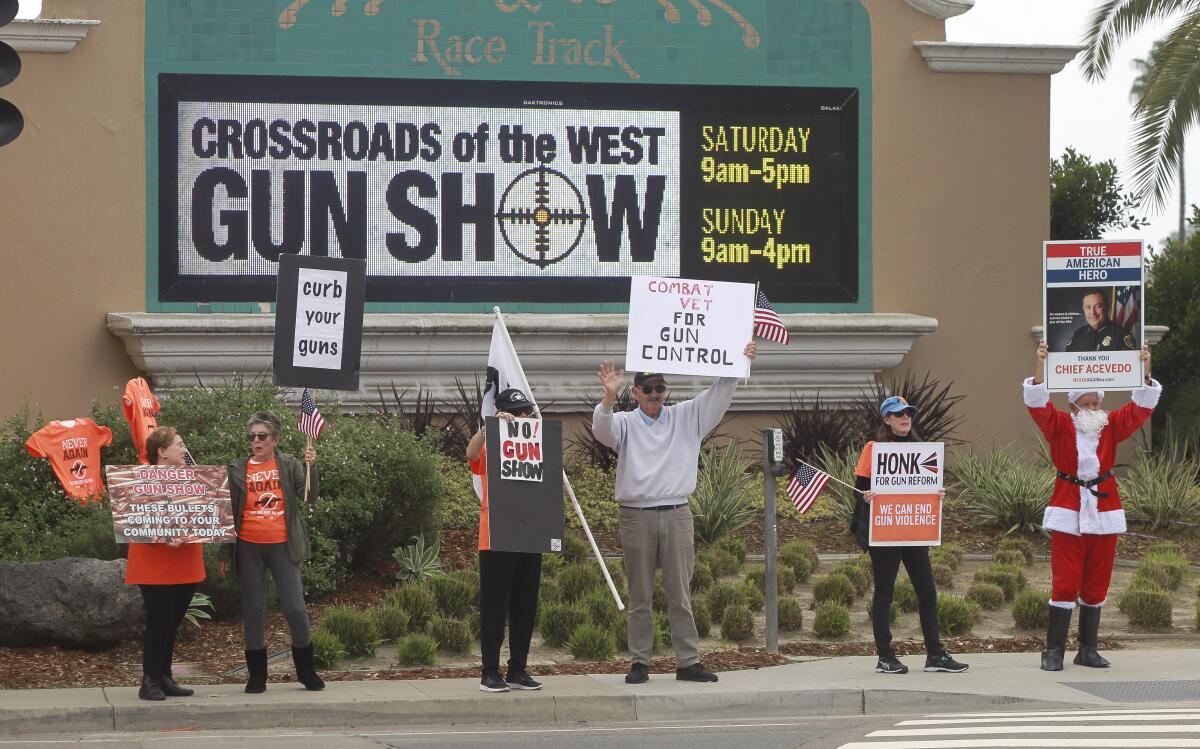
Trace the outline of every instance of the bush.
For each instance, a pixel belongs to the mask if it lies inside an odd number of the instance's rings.
[[[1047,626],[1049,619],[1049,605],[1050,595],[1049,591],[1026,588],[1017,595],[1010,609],[1016,626],[1021,629],[1042,629]]]
[[[747,606],[735,604],[730,604],[724,611],[722,616],[721,635],[723,639],[737,643],[748,641],[753,637],[753,615]]]
[[[776,586],[778,595],[786,595],[792,593],[796,580],[794,571],[789,566],[779,565],[776,569],[777,582]],[[755,587],[760,593],[765,593],[765,568],[755,566],[747,572],[746,583]]]
[[[893,599],[889,607],[889,623],[895,623],[899,617],[901,610],[899,604]],[[874,602],[872,597],[867,600],[867,608],[868,620],[873,619],[874,609]]]
[[[478,571],[473,569],[461,569],[446,573],[447,576],[467,586],[470,592],[471,600],[473,608],[478,606],[480,586],[480,579]]]
[[[1127,617],[1131,626],[1154,630],[1169,629],[1172,625],[1172,604],[1170,596],[1166,591],[1147,588],[1132,587],[1121,594],[1118,600],[1118,607]]]
[[[409,631],[425,631],[436,610],[436,602],[432,593],[426,585],[415,583],[400,586],[386,598],[386,603],[402,610],[408,615]]]
[[[606,588],[593,590],[590,594],[579,601],[578,605],[582,606],[587,613],[589,622],[601,625],[606,627],[610,626],[619,619],[623,619],[610,592]]]
[[[912,582],[907,578],[896,582],[893,595],[893,600],[900,608],[903,612],[914,612],[918,610],[919,602]]]
[[[726,608],[733,604],[742,605],[747,605],[746,590],[744,586],[731,582],[719,582],[714,584],[707,594],[711,617],[714,623],[719,624]]]
[[[1155,451],[1139,450],[1126,476],[1118,480],[1120,494],[1125,505],[1133,515],[1150,520],[1152,529],[1168,527],[1176,521],[1190,519],[1200,507],[1200,488],[1196,484],[1196,478],[1200,473],[1200,463],[1194,450],[1182,443],[1178,446]]]
[[[427,581],[438,575],[441,571],[441,564],[439,556],[440,548],[440,540],[436,541],[431,545],[427,545],[424,538],[420,536],[413,536],[410,544],[396,548],[393,553],[393,557],[397,563],[399,568],[397,575],[398,580],[403,583]]]
[[[382,642],[394,642],[401,638],[407,633],[409,619],[408,614],[398,607],[384,604],[371,610],[371,615]]]
[[[417,632],[408,635],[397,642],[397,658],[400,663],[407,665],[435,665],[438,645],[434,638],[427,634]]]
[[[1010,565],[993,564],[990,568],[976,572],[974,582],[978,583],[982,582],[991,583],[999,586],[1004,592],[1007,601],[1011,601],[1015,598],[1016,594],[1025,588],[1026,581],[1020,569]]]
[[[438,649],[455,654],[463,654],[471,651],[474,638],[470,628],[464,621],[441,616],[434,616],[429,623],[428,633],[437,644]]]
[[[781,632],[795,632],[801,630],[803,622],[803,613],[801,604],[796,598],[784,597],[778,600],[778,627]]]
[[[338,637],[322,627],[318,627],[311,633],[311,640],[313,647],[313,656],[315,664],[322,668],[333,668],[337,662],[346,656],[345,646]]]
[[[690,583],[690,589],[693,593],[701,591],[706,589],[714,583],[714,577],[711,568],[704,559],[697,559],[694,564],[693,573]]]
[[[999,550],[993,556],[995,562],[999,564],[1020,566],[1026,562],[1026,558],[1020,551],[1013,549]]]
[[[373,657],[377,647],[381,640],[380,632],[372,618],[367,613],[342,606],[331,606],[326,608],[320,626],[340,640],[348,655],[358,657]]]
[[[663,652],[668,650],[672,647],[670,624],[668,615],[664,613],[655,613],[653,616],[653,652]]]
[[[543,583],[549,579],[555,579],[557,575],[566,565],[566,561],[562,554],[546,553],[543,556],[541,571],[541,576]]]
[[[933,563],[931,567],[933,579],[938,589],[950,589],[954,588],[953,572],[952,568],[947,565],[939,563]]]
[[[593,590],[605,585],[600,571],[595,564],[569,564],[558,574],[557,581],[564,601],[572,602],[583,598]]]
[[[941,632],[951,635],[963,634],[969,632],[978,621],[980,614],[980,608],[978,604],[959,595],[938,595],[938,613],[939,625]]]
[[[746,471],[750,464],[742,459],[737,443],[733,441],[723,449],[710,448],[703,451],[695,490],[690,499],[696,538],[709,544],[753,522],[759,515],[752,499],[755,487],[753,476]]]
[[[652,595],[652,610],[656,612],[666,612],[668,609],[667,595],[663,584],[661,578],[655,577]]]
[[[593,558],[591,546],[583,535],[572,532],[568,532],[563,541],[563,551],[562,556],[567,563],[574,564],[578,564],[583,563]]]
[[[828,601],[834,601],[847,606],[851,605],[856,597],[856,591],[852,582],[844,574],[831,573],[817,582],[814,587],[814,604],[819,604]]]
[[[605,661],[613,659],[616,653],[616,646],[612,635],[606,627],[595,623],[584,623],[575,629],[567,641],[566,646],[574,658],[582,660],[597,661]]]
[[[853,486],[855,479],[854,471],[860,455],[863,440],[859,440],[850,446],[843,449],[834,449],[825,445],[819,446],[817,458],[813,465],[821,468],[832,477]],[[847,486],[837,481],[829,481],[824,491],[828,498],[828,505],[834,516],[846,526],[850,523],[857,500],[857,494]]]
[[[617,651],[623,651],[628,649],[627,634],[627,617],[622,617],[618,620],[615,620],[609,628],[609,631],[613,638]]]
[[[1036,560],[1035,550],[1032,542],[1027,539],[1013,536],[1007,536],[998,544],[997,551],[1018,551],[1024,558],[1023,563],[1032,563]],[[995,561],[1002,561],[998,559]]]
[[[992,583],[987,583],[979,582],[971,585],[967,592],[967,597],[977,603],[985,610],[993,610],[998,608],[1003,605],[1005,598],[1003,589]]]
[[[581,606],[568,603],[557,603],[548,605],[542,608],[539,615],[539,626],[543,642],[551,647],[560,647],[564,645],[577,627],[587,622],[588,612]]]
[[[965,553],[963,547],[956,543],[945,543],[940,546],[932,548],[930,551],[930,560],[949,565],[952,569],[957,570],[963,561]]]
[[[870,570],[864,570],[861,564],[852,559],[836,564],[831,570],[831,575],[838,574],[845,576],[852,584],[855,596],[861,595],[871,588],[872,582],[872,576]]]
[[[731,536],[726,536],[718,539],[715,543],[716,548],[722,549],[732,554],[737,561],[739,567],[745,563],[747,552],[747,545],[745,539],[741,538],[735,538]]]
[[[691,603],[694,620],[699,637],[704,638],[708,637],[710,633],[712,624],[710,612],[707,600],[703,597],[697,597],[692,599]]]
[[[543,578],[540,584],[538,600],[540,606],[544,606],[553,603],[563,602],[561,589],[556,579],[552,578]]]
[[[578,461],[573,460],[568,472],[578,502],[593,531],[599,528],[617,529],[619,522],[619,506],[613,499],[615,495],[615,463],[608,469],[601,468]],[[568,510],[566,520],[568,527],[579,532],[575,535],[582,539],[581,525],[577,515],[573,510]],[[589,439],[593,439],[590,427],[583,423],[583,428]],[[604,447],[613,457],[615,461],[616,454]],[[590,544],[585,555],[591,555]]]
[[[800,582],[806,581],[809,575],[819,567],[819,557],[815,545],[805,540],[792,540],[779,547],[778,554],[779,563],[790,567],[796,572],[797,578]]]
[[[1184,574],[1186,570],[1186,562],[1182,566],[1165,559],[1157,559],[1147,558],[1142,560],[1135,573],[1135,578],[1141,578],[1165,590],[1173,591],[1178,589],[1182,583]]]
[[[759,588],[750,583],[746,582],[743,586],[745,593],[745,597],[748,608],[754,612],[762,612],[765,604],[765,595]]]
[[[823,639],[838,639],[846,636],[850,630],[850,616],[848,608],[837,601],[830,600],[817,604],[814,616],[813,629],[814,634]]]
[[[1040,528],[1045,507],[1052,492],[1056,476],[1052,469],[1043,465],[1032,465],[1005,449],[994,449],[984,453],[961,453],[953,468],[964,497],[972,509],[993,521],[1007,531],[1036,530]]]
[[[739,571],[741,566],[738,562],[735,556],[726,550],[713,548],[706,552],[705,558],[713,573],[714,577],[723,577],[733,575]]]
[[[453,618],[463,619],[477,604],[477,592],[466,582],[458,578],[446,575],[438,575],[429,580],[428,586],[435,599],[437,609],[440,614]]]

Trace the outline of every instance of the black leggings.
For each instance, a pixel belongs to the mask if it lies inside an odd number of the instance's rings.
[[[501,645],[503,641],[506,619],[509,627],[509,671],[526,669],[532,634],[536,620],[542,558],[541,553],[531,553],[496,551],[479,551],[480,590],[480,636],[483,672],[498,671]]]
[[[927,547],[921,546],[899,546],[895,547],[872,547],[868,549],[872,564],[874,586],[872,618],[875,643],[880,656],[895,654],[891,646],[890,610],[899,566],[903,562],[917,595],[920,620],[926,650],[929,655],[938,656],[944,652],[940,641],[937,610],[937,593]]]
[[[143,672],[153,677],[170,676],[174,645],[178,628],[182,622],[191,602],[197,583],[160,585],[139,585],[146,613],[146,622],[144,635]]]

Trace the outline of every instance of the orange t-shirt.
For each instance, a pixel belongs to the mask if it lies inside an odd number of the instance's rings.
[[[871,478],[871,463],[873,455],[873,441],[868,441],[864,447],[854,471],[855,476],[867,478]]]
[[[248,462],[246,476],[246,496],[239,539],[250,542],[262,544],[285,543],[287,539],[284,498],[281,486],[278,465],[275,458],[260,463]]]
[[[138,377],[127,382],[122,400],[123,412],[129,424],[133,441],[138,451],[139,461],[143,464],[149,464],[145,450],[147,437],[158,426],[156,416],[160,409],[159,403],[144,378]]]
[[[202,544],[194,543],[173,547],[165,543],[130,543],[128,547],[128,553],[125,583],[132,584],[161,585],[194,583],[205,580]]]
[[[472,473],[476,491],[482,502],[479,530],[478,545],[479,550],[490,550],[489,505],[488,507],[487,484],[486,445],[481,450],[479,457],[475,460],[469,460],[470,469]]]
[[[83,504],[96,500],[105,495],[105,488],[100,476],[100,449],[112,444],[112,432],[108,427],[102,426],[87,418],[80,418],[72,420],[51,422],[34,433],[25,443],[28,452],[35,457],[49,460],[52,468],[67,495]]]

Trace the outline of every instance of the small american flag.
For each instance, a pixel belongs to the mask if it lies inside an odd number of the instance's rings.
[[[1132,330],[1139,320],[1138,309],[1138,298],[1133,287],[1123,286],[1116,289],[1111,319],[1117,324]]]
[[[308,388],[304,389],[301,402],[301,416],[298,426],[299,430],[309,438],[314,440],[318,438],[325,424],[324,420]]]
[[[183,458],[185,465],[190,466],[195,466],[196,464],[192,456],[189,451],[185,448]]]
[[[797,510],[802,514],[808,511],[830,479],[830,475],[807,464],[801,463],[791,478],[786,488],[787,493]]]
[[[786,345],[790,343],[790,336],[782,321],[763,292],[758,289],[754,314],[753,335],[767,340]]]

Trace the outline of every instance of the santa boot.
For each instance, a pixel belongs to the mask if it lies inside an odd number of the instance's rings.
[[[1045,649],[1042,651],[1041,669],[1048,671],[1061,671],[1063,667],[1067,634],[1069,629],[1072,613],[1072,609],[1049,605],[1049,619]]]
[[[1079,605],[1079,649],[1074,659],[1074,664],[1095,668],[1106,668],[1110,666],[1109,662],[1097,652],[1098,632],[1101,606]]]

